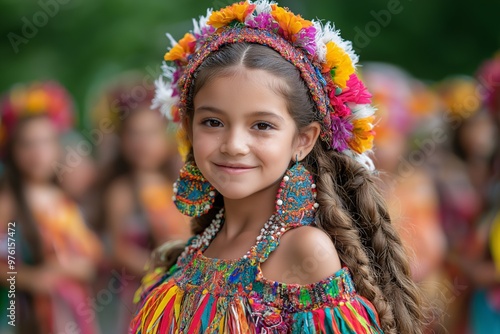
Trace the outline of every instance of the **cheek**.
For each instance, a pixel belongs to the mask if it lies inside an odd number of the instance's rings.
[[[214,134],[213,133],[209,134],[198,130],[197,132],[195,128],[193,130],[192,144],[195,161],[200,161],[200,162],[204,160],[212,154],[218,152],[220,148],[221,143],[220,142],[220,135]]]
[[[20,169],[30,174],[34,174],[32,172],[45,174],[51,171],[54,163],[58,161],[60,157],[60,151],[58,145],[44,145],[33,148],[27,149],[19,149],[17,156],[17,163]]]

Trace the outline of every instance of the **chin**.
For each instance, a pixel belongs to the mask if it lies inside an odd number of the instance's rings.
[[[245,189],[235,189],[235,187],[232,187],[232,189],[220,189],[223,191],[218,191],[220,190],[216,188],[216,189],[224,198],[232,200],[240,200],[248,197],[252,195],[258,191],[253,191],[248,189],[248,187]]]

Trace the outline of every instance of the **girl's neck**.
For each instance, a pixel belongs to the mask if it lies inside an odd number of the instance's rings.
[[[275,200],[279,185],[279,182],[264,189],[245,198],[236,200],[232,199],[224,198],[225,216],[225,222],[220,231],[226,238],[231,239],[239,235],[244,232],[253,231],[259,231],[272,214],[275,212]]]

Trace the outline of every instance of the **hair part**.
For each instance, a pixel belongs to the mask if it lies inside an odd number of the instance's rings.
[[[316,226],[328,233],[335,245],[341,260],[351,271],[358,292],[373,303],[378,312],[383,330],[387,334],[399,333],[412,334],[422,333],[423,315],[421,293],[411,278],[409,262],[402,243],[391,222],[385,202],[375,185],[374,176],[363,166],[350,157],[330,149],[326,143],[317,140],[314,149],[302,162],[315,177],[318,191],[317,201],[320,205],[317,213]],[[188,95],[189,99],[185,116],[192,121],[194,110],[193,100],[196,93],[209,81],[217,77],[233,74],[238,67],[264,70],[282,80],[284,84],[275,86],[276,91],[287,101],[288,110],[299,130],[315,121],[319,121],[312,98],[296,67],[270,48],[259,44],[237,43],[227,45],[207,57],[194,76],[195,81]],[[218,194],[214,206],[206,215],[192,219],[192,231],[196,234],[201,233],[210,223],[223,204],[222,196]],[[191,152],[187,160],[194,159]]]

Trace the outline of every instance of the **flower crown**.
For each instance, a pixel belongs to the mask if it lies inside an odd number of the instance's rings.
[[[70,129],[73,125],[74,118],[73,114],[74,110],[74,106],[73,101],[66,89],[57,83],[48,81],[50,82],[38,82],[26,85],[15,85],[2,99],[0,107],[1,112],[0,123],[0,147],[2,150],[16,125],[20,119],[33,115],[43,114],[48,116],[55,126],[58,131],[62,132]]]
[[[349,155],[371,170],[375,168],[368,154],[372,148],[374,135],[373,126],[375,109],[370,106],[371,95],[358,77],[355,68],[358,58],[354,52],[350,42],[343,40],[330,22],[308,21],[271,1],[264,0],[235,3],[215,12],[208,8],[206,16],[201,16],[199,20],[193,19],[194,29],[177,42],[167,33],[173,47],[164,56],[163,74],[156,82],[156,93],[152,107],[157,108],[167,117],[174,122],[180,122],[185,112],[192,84],[198,68],[209,55],[228,44],[242,42],[262,44],[272,48],[297,67],[310,92],[319,119],[322,123],[321,139],[328,143],[330,148]],[[180,143],[180,152],[184,155],[189,151],[190,143]]]
[[[476,76],[482,85],[486,92],[484,95],[484,100],[483,102],[488,109],[492,114],[500,113],[500,50],[496,52],[493,58],[486,60],[480,67]]]

